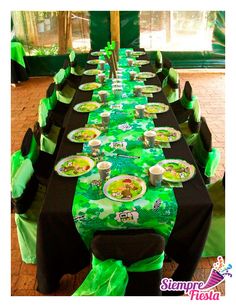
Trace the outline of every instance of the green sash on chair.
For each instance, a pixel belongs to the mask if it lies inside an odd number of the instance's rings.
[[[74,95],[76,90],[68,85],[69,84],[65,84],[62,90],[56,90],[56,94],[57,100],[61,102],[66,104],[70,104],[72,99]],[[65,79],[69,76],[70,72],[70,68],[69,66],[66,70],[62,68],[58,72],[54,77],[54,81],[57,85],[62,84],[64,83]]]
[[[138,261],[134,263],[128,267],[124,266],[121,260],[109,259],[102,261],[97,258],[93,255],[92,264],[92,269],[80,287],[74,292],[73,296],[124,296],[128,282],[128,272],[144,272],[162,269],[163,265],[164,257],[164,251],[161,254]]]
[[[179,75],[177,71],[173,68],[170,68],[169,71],[168,75],[163,81],[162,86],[164,94],[165,94],[168,101],[170,103],[174,102],[179,99],[179,90],[178,86],[179,82]],[[169,83],[171,83],[176,86],[175,87],[174,89]]]

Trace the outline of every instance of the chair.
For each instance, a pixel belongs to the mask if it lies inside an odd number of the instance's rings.
[[[211,177],[214,176],[216,170],[218,166],[220,159],[220,153],[218,149],[214,148],[212,148],[212,136],[208,126],[204,117],[201,118],[201,123],[200,130],[192,147],[192,152],[201,173],[203,179],[206,184],[209,184],[210,182]]]
[[[70,67],[68,67],[65,69],[61,68],[58,72],[54,77],[54,79],[56,90],[56,96],[58,101],[67,105],[70,104],[76,91],[76,89],[71,86],[67,81],[68,76],[69,78],[70,72]]]
[[[12,157],[11,166],[11,198],[15,211],[15,221],[16,223],[18,240],[22,259],[22,262],[36,264],[36,244],[37,222],[44,199],[46,187],[40,184],[35,176],[32,161],[28,158],[24,158],[20,157],[19,152]]]
[[[40,143],[39,143],[37,134],[35,132],[35,127],[34,129],[34,133],[31,128],[28,128],[23,138],[20,151],[22,156],[24,159],[29,158],[32,162],[35,174],[36,177],[41,184],[46,185],[54,166],[55,156],[52,155],[40,150]]]
[[[219,180],[214,183],[207,185],[207,189],[210,197],[213,204],[213,210],[212,219],[208,235],[203,252],[202,257],[216,257],[220,255],[225,257],[225,182],[224,184],[225,178],[225,174],[222,179]]]
[[[171,61],[165,58],[163,58],[162,68],[160,72],[157,72],[157,75],[162,85],[163,83],[163,82],[167,77],[169,73],[169,69],[173,66],[172,65]]]
[[[186,81],[184,87],[181,98],[171,103],[171,107],[179,124],[186,122],[189,118],[192,112],[194,104],[195,99],[196,101],[196,96],[193,96],[192,92],[192,88],[189,82],[190,81]]]
[[[55,101],[50,100],[50,98],[44,98],[40,100],[40,101],[38,109],[38,124],[40,128],[40,150],[46,152],[50,154],[54,154],[55,150],[58,140],[58,138],[61,128],[55,124],[54,123],[54,119],[53,112],[50,112],[54,109]]]
[[[70,72],[67,78],[67,83],[72,87],[76,89],[77,89],[81,81],[82,76],[84,69],[83,69],[80,67],[76,58],[76,54],[75,54],[74,50],[72,50],[69,55],[68,59],[65,60],[63,66],[64,69],[68,69]]]
[[[157,51],[156,54],[155,66],[156,70],[156,74],[160,73],[162,71],[163,63],[163,57],[161,51]]]
[[[169,103],[172,103],[179,99],[179,75],[177,71],[172,67],[169,70],[168,76],[163,80],[162,84],[162,88],[165,95]]]
[[[199,102],[197,98],[198,97],[194,97],[193,104],[193,108],[187,121],[184,122],[179,125],[182,134],[190,148],[192,148],[200,130],[201,122],[201,111]]]
[[[88,295],[103,296],[161,296],[160,286],[162,275],[162,269],[164,257],[164,238],[151,230],[127,230],[115,231],[101,231],[95,234],[91,245],[91,249],[93,254],[93,267],[89,274],[81,286],[77,289],[73,295],[78,296]]]

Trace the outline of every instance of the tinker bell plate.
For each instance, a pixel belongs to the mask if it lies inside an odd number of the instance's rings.
[[[141,51],[133,51],[131,54],[132,56],[137,57],[144,55],[145,55],[145,52]]]
[[[184,160],[176,159],[167,159],[159,162],[158,165],[159,165],[165,169],[164,173],[163,174],[163,178],[165,181],[176,182],[184,182],[190,180],[195,174],[195,167]]]
[[[146,60],[135,60],[133,63],[134,66],[139,66],[146,65],[150,63],[150,61]]]
[[[97,89],[101,87],[101,84],[94,82],[89,82],[91,83],[86,83],[79,86],[79,89],[85,91],[89,91]]]
[[[159,92],[161,91],[161,87],[159,87],[155,85],[146,85],[142,87],[142,93],[145,94],[150,94],[154,93]]]
[[[67,136],[67,137],[71,142],[78,143],[84,143],[96,138],[97,137],[102,133],[97,129],[95,128],[89,128],[83,127],[71,131]]]
[[[95,51],[90,53],[92,54],[90,55],[95,56],[99,56],[107,54],[103,51]]]
[[[94,101],[87,101],[85,102],[76,104],[73,108],[75,111],[80,112],[91,112],[99,108],[100,106],[100,104]]]
[[[171,127],[157,127],[153,129],[156,133],[156,138],[154,139],[158,142],[174,142],[180,139],[181,137],[181,132]]]
[[[145,194],[146,190],[146,183],[141,179],[135,176],[125,175],[121,175],[112,178],[107,181],[104,186],[103,191],[106,196],[111,199],[116,201],[125,202],[133,201],[141,197]]]
[[[102,71],[97,69],[88,69],[90,70],[85,70],[83,74],[86,75],[91,76],[96,75],[100,73],[102,73]]]
[[[156,76],[156,74],[151,72],[141,72],[137,74],[137,78],[144,79],[152,78]]]
[[[101,63],[101,60],[97,59],[92,59],[94,60],[88,60],[87,63],[92,65],[96,65]]]
[[[65,177],[77,177],[83,175],[91,170],[94,166],[95,165],[93,160],[86,156],[73,155],[65,158],[59,161],[54,168],[58,175]]]
[[[149,103],[145,105],[145,112],[152,114],[161,113],[167,112],[169,110],[169,106],[163,103]]]

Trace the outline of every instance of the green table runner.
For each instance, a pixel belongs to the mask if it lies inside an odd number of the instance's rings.
[[[25,68],[25,63],[24,59],[25,53],[24,49],[21,43],[17,42],[11,42],[11,59],[15,61],[19,64]]]
[[[154,124],[151,118],[136,119],[134,109],[136,104],[147,104],[147,97],[133,97],[133,86],[137,84],[145,84],[139,81],[128,81],[128,70],[131,69],[126,67],[126,60],[123,56],[125,49],[121,49],[121,57],[119,61],[119,66],[124,66],[124,71],[122,76],[123,82],[123,97],[116,100],[111,90],[111,80],[108,80],[101,90],[109,90],[109,97],[107,105],[104,105],[95,111],[89,114],[88,124],[93,125],[97,125],[101,124],[100,113],[107,111],[112,112],[108,131],[102,133],[98,138],[102,143],[101,149],[102,155],[102,160],[110,161],[112,163],[111,178],[122,174],[136,176],[144,180],[147,187],[146,193],[140,198],[136,200],[128,202],[122,202],[111,200],[104,195],[96,166],[88,173],[78,178],[73,202],[72,213],[75,223],[77,229],[88,248],[96,230],[102,230],[136,228],[151,228],[165,237],[166,243],[175,223],[177,211],[177,204],[173,189],[162,186],[160,187],[154,187],[149,184],[148,171],[149,167],[155,164],[159,161],[165,159],[162,148],[145,148],[143,142],[142,138],[145,131],[154,128]],[[90,150],[88,144],[84,142],[83,153],[89,154]],[[102,88],[93,92],[92,100],[98,100],[97,92]],[[133,158],[124,157],[128,155]],[[135,69],[139,72],[139,67]]]

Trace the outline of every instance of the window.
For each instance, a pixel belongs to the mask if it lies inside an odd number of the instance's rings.
[[[71,16],[72,24],[72,45],[73,49],[74,49],[81,52],[89,52],[91,48],[90,37],[90,27],[89,12],[85,11],[79,11],[75,12],[72,12]]]
[[[16,39],[22,43],[27,55],[48,55],[63,54],[69,51],[70,47],[74,49],[78,52],[88,52],[90,49],[89,15],[87,11],[70,12],[60,11],[12,11],[12,18],[14,26],[13,31]]]
[[[212,35],[214,26],[215,12],[209,11],[140,11],[140,47],[150,50],[177,51],[195,51],[212,50]]]

